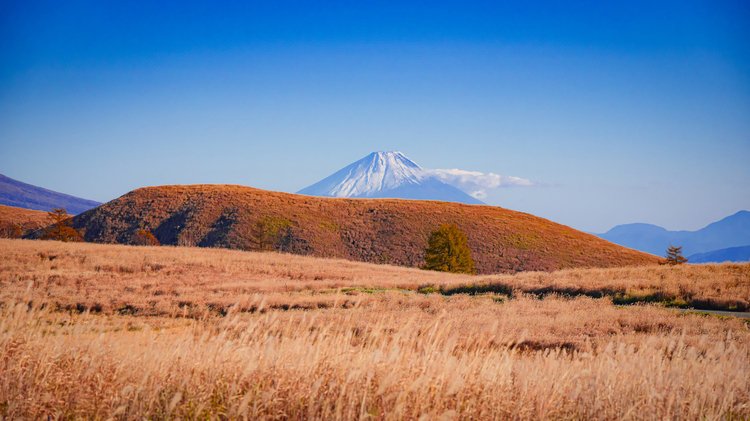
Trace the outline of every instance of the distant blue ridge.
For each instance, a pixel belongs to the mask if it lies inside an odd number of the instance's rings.
[[[101,205],[100,202],[84,199],[53,191],[21,182],[0,174],[0,205],[16,207],[34,210],[49,211],[53,208],[65,208],[70,215],[76,215],[85,211]]]
[[[621,225],[615,227],[603,234],[595,234],[599,237],[620,245],[660,256],[664,256],[669,245],[683,247],[682,252],[683,256],[693,256],[700,253],[718,252],[731,248],[742,248],[750,244],[750,212],[742,210],[719,221],[713,223],[697,231],[670,231],[655,225],[640,223]],[[733,259],[727,259],[731,261],[738,261]],[[691,259],[691,262],[698,262]]]
[[[703,253],[699,253],[689,256],[688,263],[712,263],[735,262],[746,262],[750,261],[750,245],[739,247],[734,247]]]

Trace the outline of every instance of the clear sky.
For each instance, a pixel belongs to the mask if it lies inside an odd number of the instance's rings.
[[[588,232],[603,232],[620,223],[648,222],[674,230],[694,230],[738,211],[750,209],[750,4],[746,0],[674,1],[363,2],[287,1],[198,2],[94,1],[0,1],[0,173],[31,184],[98,201],[108,201],[138,187],[167,184],[229,183],[294,193],[376,150],[398,150],[425,168],[461,170],[517,177],[537,182],[533,185],[487,189],[486,203],[535,214]]]

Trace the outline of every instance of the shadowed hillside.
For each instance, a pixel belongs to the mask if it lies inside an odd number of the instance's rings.
[[[322,198],[267,191],[241,186],[227,185],[152,186],[136,190],[74,218],[74,228],[85,228],[85,241],[132,244],[140,229],[150,230],[163,245],[194,245],[202,247],[249,248],[254,225],[267,217],[287,224],[275,245],[277,250],[298,254],[418,267],[423,264],[424,249],[430,232],[443,223],[455,223],[467,236],[478,273],[514,272],[530,270],[553,270],[566,267],[609,267],[657,263],[660,258],[616,245],[596,237],[538,217],[497,207],[467,205],[447,202],[388,199],[356,199]]]

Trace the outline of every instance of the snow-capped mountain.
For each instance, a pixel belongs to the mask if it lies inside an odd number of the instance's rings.
[[[319,182],[297,192],[299,194],[328,197],[371,198],[392,198],[447,201],[471,204],[485,204],[455,187],[449,185],[432,176],[427,175],[424,169],[397,150],[391,152],[375,152],[360,160],[342,169]]]

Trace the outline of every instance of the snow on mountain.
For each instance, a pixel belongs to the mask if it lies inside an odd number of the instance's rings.
[[[428,174],[424,169],[397,150],[391,152],[375,152],[360,160],[338,171],[332,175],[298,192],[305,195],[329,197],[372,198],[393,198],[449,201],[470,204],[484,204],[482,202],[460,190],[441,181],[435,177]]]
[[[424,170],[418,165],[399,152],[376,152],[348,166],[324,180],[338,181],[335,186],[324,193],[333,197],[371,197],[379,191],[393,189],[407,183],[419,184],[421,180],[420,173]]]

